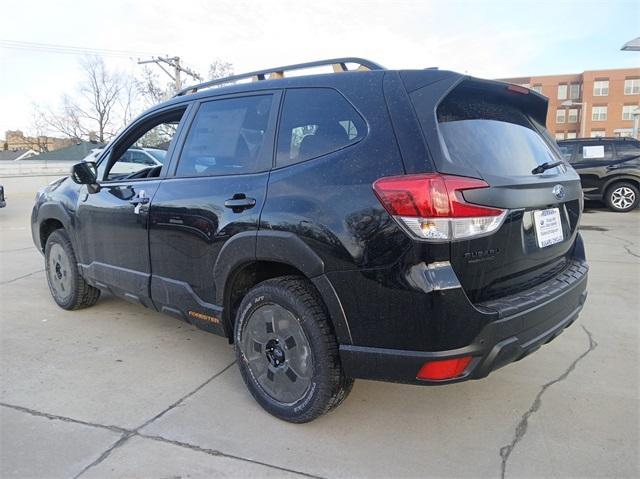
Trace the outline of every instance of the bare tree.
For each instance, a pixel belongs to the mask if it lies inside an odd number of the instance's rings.
[[[224,60],[219,59],[215,59],[209,66],[209,78],[212,80],[218,79],[230,76],[234,74],[234,69],[233,64]]]
[[[96,132],[98,141],[104,143],[114,135],[121,125],[121,121],[126,122],[133,116],[133,93],[134,87],[127,84],[130,80],[120,73],[109,71],[106,66],[103,59],[99,57],[86,57],[81,61],[81,65],[85,79],[78,84],[78,96],[64,95],[61,100],[61,104],[58,110],[49,110],[45,117],[48,124],[51,128],[66,136],[76,139],[83,139],[88,137],[91,132]]]
[[[44,112],[39,105],[34,103],[32,105],[32,109],[29,130],[30,135],[25,135],[25,143],[32,149],[40,153],[47,152],[49,151],[49,138],[47,137],[48,127],[48,123]]]
[[[173,83],[168,81],[163,84],[160,79],[159,75],[153,71],[148,67],[144,67],[143,69],[141,78],[137,82],[137,88],[144,101],[146,107],[149,107],[166,100],[174,93]]]

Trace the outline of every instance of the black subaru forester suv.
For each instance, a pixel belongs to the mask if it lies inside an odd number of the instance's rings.
[[[576,319],[586,298],[587,264],[578,226],[583,204],[578,174],[564,162],[545,128],[547,99],[521,87],[440,70],[390,71],[366,60],[351,58],[276,68],[197,85],[144,113],[105,148],[97,162],[75,164],[69,177],[54,182],[38,194],[32,216],[33,240],[45,256],[48,285],[56,303],[69,311],[95,304],[101,290],[171,315],[229,339],[235,346],[239,369],[253,397],[271,414],[291,422],[308,422],[337,406],[348,395],[355,377],[427,385],[482,378],[503,365],[520,359],[556,337]],[[134,147],[166,150],[162,165],[133,168],[124,153]],[[338,73],[285,77],[285,71],[330,64]],[[250,77],[257,81],[211,88]]]

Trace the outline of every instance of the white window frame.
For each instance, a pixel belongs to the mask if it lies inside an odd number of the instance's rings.
[[[604,130],[592,130],[590,133],[590,137],[593,138],[602,138],[606,136],[606,131]]]
[[[629,120],[633,120],[633,114],[637,109],[640,113],[640,106],[636,105],[623,105],[622,110],[622,120],[628,121]]]
[[[564,100],[568,99],[567,98],[568,90],[568,85],[566,84],[559,84],[558,87],[557,95],[557,99]]]
[[[573,139],[577,138],[577,132],[573,132],[571,131],[566,133],[566,139]]]
[[[540,94],[542,94],[542,85],[538,85],[533,85],[531,89],[536,92]]]
[[[558,124],[564,124],[566,121],[566,113],[565,109],[557,109],[556,114],[556,121],[554,121]]]
[[[624,86],[624,95],[640,95],[640,78],[634,78],[632,79],[625,79]]]
[[[579,114],[579,110],[574,108],[575,109],[569,109],[567,116],[567,122],[570,123],[577,123],[578,121]]]
[[[593,106],[592,109],[592,121],[607,121],[608,115],[608,107],[606,106]]]
[[[608,96],[609,94],[609,81],[608,79],[606,80],[598,80],[594,81],[593,94],[593,96],[597,96],[599,97],[604,96]]]
[[[555,133],[555,140],[557,140],[557,141],[565,139],[565,136],[563,132],[559,132]]]

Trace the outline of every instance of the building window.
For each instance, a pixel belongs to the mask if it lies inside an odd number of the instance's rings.
[[[624,105],[622,109],[622,120],[633,120],[633,113],[637,110],[639,114],[640,112],[640,108],[636,105]]]
[[[565,117],[566,113],[564,109],[558,109],[556,112],[556,123],[565,123]]]
[[[555,133],[555,139],[558,140],[563,140],[564,138],[564,133],[562,132],[558,132],[560,133]]]
[[[568,123],[577,123],[578,119],[578,109],[569,109],[568,116]]]
[[[609,90],[609,80],[596,80],[598,81],[594,81],[594,89],[593,96],[608,96]]]
[[[566,137],[566,139],[575,139],[577,136],[577,132],[567,132]]]
[[[561,84],[559,85],[558,86],[558,93],[557,98],[561,100],[563,100],[567,99],[567,85],[565,84]]]
[[[580,84],[571,84],[569,88],[569,95],[571,100],[576,100],[580,98]]]
[[[605,130],[592,130],[590,134],[590,137],[593,138],[600,138],[605,137]]]
[[[607,106],[594,106],[592,109],[592,121],[606,121],[607,119]]]
[[[542,85],[533,85],[532,90],[540,94],[542,94]]]
[[[635,78],[637,79],[625,79],[624,88],[624,94],[627,95],[636,95],[640,94],[640,78]]]

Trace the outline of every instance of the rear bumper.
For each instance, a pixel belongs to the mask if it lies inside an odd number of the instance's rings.
[[[486,377],[490,372],[526,356],[535,351],[542,345],[552,340],[577,319],[587,297],[587,265],[585,261],[574,261],[562,274],[528,291],[495,301],[475,305],[479,309],[498,311],[498,319],[487,324],[469,345],[451,350],[433,352],[413,351],[344,345],[340,346],[341,361],[347,377],[417,384],[445,384]],[[451,379],[434,381],[416,379],[417,372],[426,361],[450,359],[470,355],[474,358],[461,376]]]

